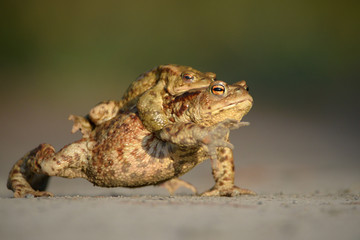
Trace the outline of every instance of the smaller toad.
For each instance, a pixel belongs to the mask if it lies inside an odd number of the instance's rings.
[[[217,74],[210,72],[201,72],[188,66],[170,64],[168,65],[161,65],[139,76],[129,87],[121,100],[117,102],[112,100],[103,102],[99,104],[90,110],[89,114],[86,118],[74,115],[70,115],[69,120],[74,121],[72,132],[81,131],[84,137],[88,137],[94,126],[99,125],[113,118],[118,114],[120,110],[125,110],[137,106],[138,111],[144,125],[149,131],[157,131],[161,129],[170,122],[169,118],[164,111],[163,107],[164,99],[172,96],[176,96],[193,89],[197,89],[209,86],[210,83],[215,80]]]

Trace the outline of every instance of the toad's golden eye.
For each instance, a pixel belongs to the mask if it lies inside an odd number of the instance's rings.
[[[187,82],[192,82],[194,80],[194,76],[190,74],[187,73],[182,75],[182,79]]]
[[[225,87],[222,85],[215,85],[211,87],[211,92],[215,95],[223,95],[225,92]]]

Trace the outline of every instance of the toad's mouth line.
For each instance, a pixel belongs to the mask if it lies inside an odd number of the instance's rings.
[[[243,102],[247,101],[251,102],[252,105],[253,101],[251,98],[247,98],[249,99],[244,99],[240,101],[236,102],[234,102],[226,106],[221,108],[216,111],[217,112],[233,108],[237,106],[239,104]]]

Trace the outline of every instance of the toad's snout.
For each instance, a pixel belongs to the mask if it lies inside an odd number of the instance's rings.
[[[236,90],[234,91],[241,93],[241,94],[243,97],[243,101],[251,101],[249,102],[253,103],[253,99],[251,95],[249,93],[249,88],[247,84],[246,85],[246,81],[242,80],[242,81],[237,82],[232,85],[235,86]]]
[[[241,80],[243,81],[240,81],[233,84],[236,85],[240,86],[246,90],[247,91],[249,91],[249,88],[245,80]]]

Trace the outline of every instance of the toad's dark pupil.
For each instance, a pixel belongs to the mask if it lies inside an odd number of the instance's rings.
[[[220,87],[215,87],[214,86],[213,91],[217,91],[220,92],[224,91],[224,89]]]
[[[193,79],[193,76],[187,74],[185,75],[184,76],[185,79],[189,80]]]

